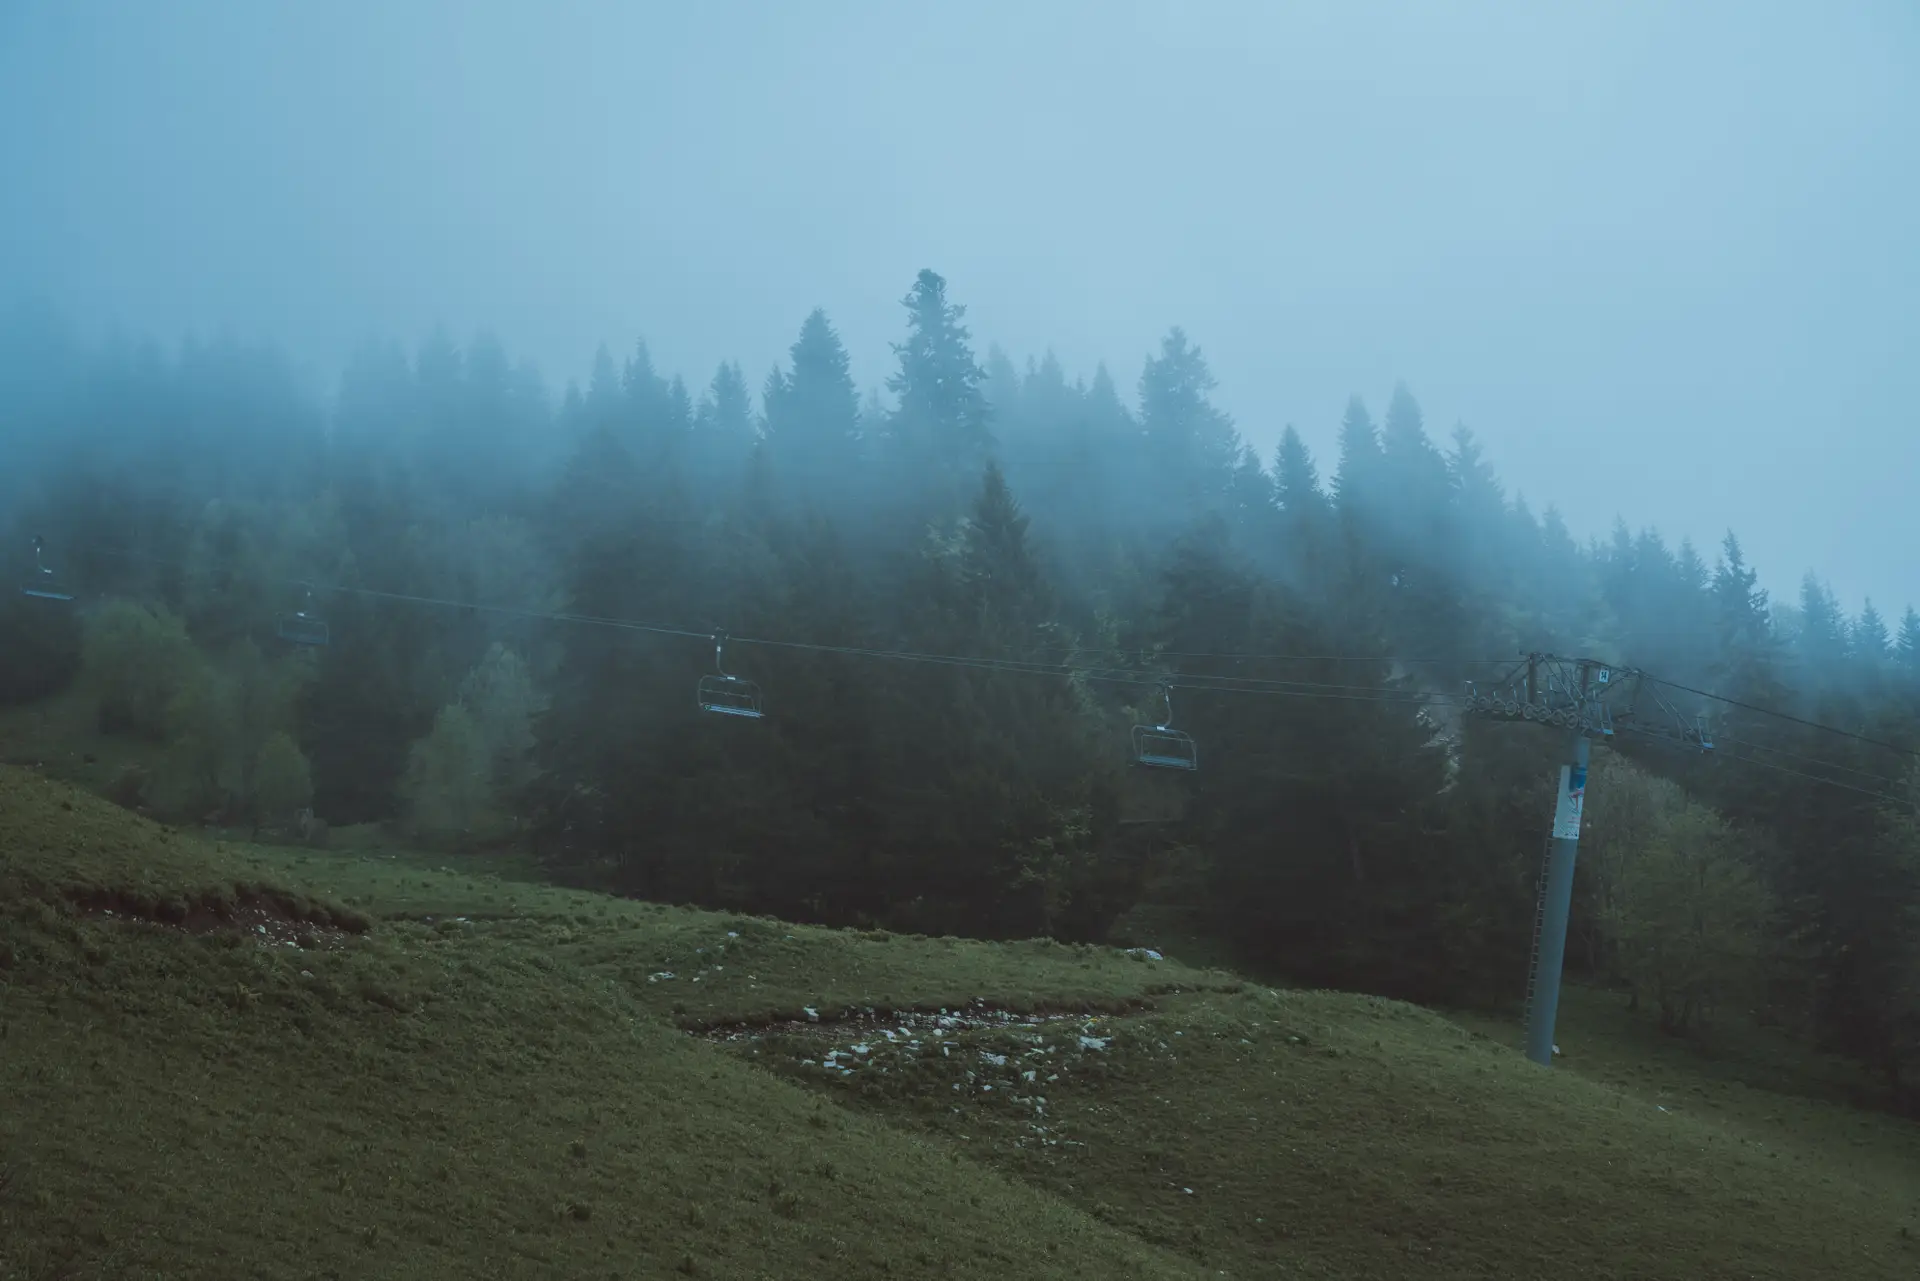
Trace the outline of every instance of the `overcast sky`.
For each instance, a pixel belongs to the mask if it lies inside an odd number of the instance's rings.
[[[1711,545],[1731,526],[1776,591],[1817,569],[1850,605],[1920,603],[1920,6],[1906,0],[1601,3],[1133,3],[1111,0],[939,3],[577,3],[0,0],[0,297],[39,291],[84,324],[273,338],[329,373],[361,337],[491,328],[561,386],[603,341],[620,351],[644,335],[660,364],[699,386],[723,357],[743,361],[756,387],[815,304],[829,308],[867,386],[884,377],[914,271],[943,272],[981,340],[1023,357],[1052,347],[1077,374],[1105,358],[1125,388],[1168,325],[1183,324],[1214,364],[1221,401],[1262,454],[1292,421],[1331,469],[1334,426],[1352,392],[1381,409],[1396,378],[1411,385],[1437,438],[1465,420],[1536,509],[1556,502],[1578,535],[1605,533],[1615,514]]]

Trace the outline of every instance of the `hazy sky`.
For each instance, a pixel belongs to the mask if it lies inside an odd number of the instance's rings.
[[[1263,453],[1291,420],[1331,469],[1334,425],[1353,391],[1381,410],[1395,378],[1412,386],[1437,437],[1464,419],[1535,508],[1558,502],[1577,534],[1604,533],[1615,514],[1711,545],[1731,525],[1776,590],[1817,568],[1849,602],[1920,603],[1920,411],[1920,6],[1906,0],[1608,3],[1128,3],[1118,0],[933,3],[514,3],[0,0],[0,296],[42,291],[78,319],[176,336],[188,330],[275,338],[329,371],[360,337],[491,328],[559,383],[584,371],[597,344],[647,339],[659,363],[700,385],[721,358],[740,359],[757,385],[814,304],[829,308],[866,386],[882,378],[914,271],[945,273],[981,339],[1022,358],[1051,346],[1074,373],[1105,357],[1125,388],[1168,325],[1185,325],[1221,378],[1220,399]]]

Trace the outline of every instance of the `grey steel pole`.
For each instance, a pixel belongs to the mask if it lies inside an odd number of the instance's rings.
[[[1541,923],[1533,997],[1529,1007],[1526,1034],[1526,1056],[1542,1066],[1551,1066],[1560,988],[1590,748],[1583,728],[1574,729],[1568,764],[1563,767],[1556,801],[1552,847],[1541,907]]]

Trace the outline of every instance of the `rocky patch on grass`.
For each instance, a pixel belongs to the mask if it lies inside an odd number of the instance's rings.
[[[1019,1012],[979,1003],[961,1009],[897,1012],[866,1011],[833,1022],[791,1021],[769,1028],[716,1028],[705,1033],[706,1038],[732,1047],[769,1069],[820,1088],[875,1102],[904,1103],[937,1124],[956,1125],[974,1134],[977,1122],[1015,1147],[1044,1151],[1085,1146],[1061,1127],[1047,1097],[1051,1091],[1104,1076],[1122,1041],[1113,1018],[1076,1011]]]
[[[1072,1007],[1017,1009],[994,1005],[982,998],[964,1007],[927,1009],[889,1009],[871,1006],[848,1008],[803,1007],[797,1017],[791,1013],[769,1014],[758,1019],[687,1027],[688,1031],[719,1043],[753,1042],[780,1036],[812,1037],[825,1040],[866,1039],[895,1040],[920,1034],[940,1038],[972,1032],[1085,1020],[1104,1014],[1131,1013],[1151,1007],[1146,999],[1118,1000],[1104,1004],[1113,1007],[1095,1009],[1092,1003],[1079,1003]]]
[[[108,921],[149,926],[191,934],[234,936],[262,947],[334,952],[344,947],[352,936],[365,932],[370,924],[359,915],[296,901],[280,895],[253,893],[185,899],[157,900],[135,896],[111,894],[89,895],[76,904],[84,915]]]

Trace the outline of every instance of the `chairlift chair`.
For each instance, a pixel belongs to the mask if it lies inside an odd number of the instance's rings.
[[[1151,768],[1197,771],[1197,749],[1192,737],[1171,727],[1172,714],[1170,687],[1164,684],[1159,688],[1167,710],[1160,724],[1134,726],[1132,730],[1133,762]]]
[[[21,587],[22,594],[28,597],[60,602],[70,602],[75,599],[70,592],[66,591],[60,578],[53,569],[44,564],[44,539],[35,534],[30,541],[34,556],[34,565],[31,577]]]
[[[757,720],[764,715],[760,690],[757,683],[728,674],[724,668],[724,645],[727,637],[723,633],[714,635],[716,673],[702,677],[696,690],[699,709],[716,714]]]
[[[281,639],[295,645],[311,647],[324,647],[330,645],[330,630],[328,624],[313,611],[311,587],[306,587],[304,604],[291,615],[281,618],[277,627],[277,633]]]

